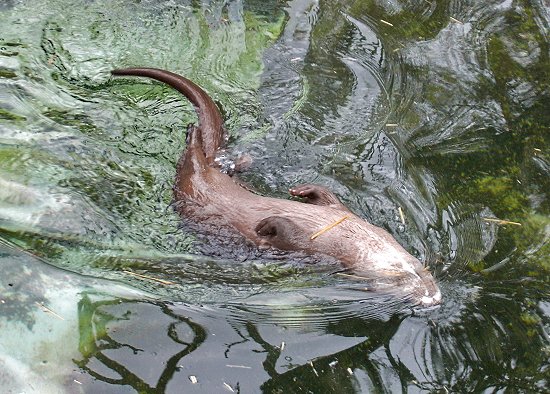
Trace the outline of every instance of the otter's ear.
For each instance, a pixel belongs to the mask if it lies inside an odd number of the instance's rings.
[[[280,240],[290,237],[294,238],[293,234],[301,230],[299,228],[290,218],[283,216],[270,216],[265,218],[259,222],[255,229],[257,235],[261,236],[270,237],[276,237],[282,239]]]
[[[276,248],[283,250],[296,250],[301,245],[305,245],[308,239],[304,235],[303,229],[298,226],[296,222],[289,218],[284,216],[270,216],[260,221],[255,228],[256,234],[261,237],[263,237],[263,241]]]
[[[277,235],[277,230],[281,217],[274,216],[270,216],[261,220],[258,224],[255,229],[256,234],[260,236],[268,237]]]

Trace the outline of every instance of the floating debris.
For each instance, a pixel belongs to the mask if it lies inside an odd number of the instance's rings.
[[[454,22],[456,23],[463,24],[463,22],[459,20],[452,17],[449,18],[449,19]]]
[[[312,361],[309,361],[310,366],[311,366],[314,373],[318,378],[319,376],[319,375],[314,366]]]
[[[313,240],[319,236],[333,228],[341,223],[347,219],[350,218],[350,215],[347,215],[330,224],[314,234],[310,237],[310,240]]]
[[[45,306],[43,303],[35,302],[43,311],[49,313],[53,315],[61,320],[65,320],[63,317],[56,313],[52,310]]]
[[[388,127],[397,127],[400,125],[397,123],[386,123],[385,126]]]
[[[223,383],[226,388],[232,392],[235,392],[233,388],[228,384],[225,382]]]
[[[191,375],[189,376],[189,380],[190,380],[192,384],[194,384],[198,383],[198,381],[196,377],[197,376]]]
[[[123,273],[142,279],[145,279],[157,282],[166,285],[177,285],[175,284],[177,283],[166,280],[153,277],[141,274],[136,273],[131,271],[124,270]]]
[[[380,19],[380,23],[381,22],[389,26],[393,27],[395,26],[391,23],[382,19]]]
[[[238,365],[226,364],[226,367],[233,368],[251,369],[252,369],[252,367],[243,365]]]
[[[402,208],[399,205],[398,210],[402,224],[405,225],[405,219]]]
[[[79,381],[75,379],[73,379],[74,382],[80,385],[82,385],[82,382]]]
[[[493,222],[499,225],[505,225],[509,224],[511,225],[522,226],[522,224],[518,222],[516,222],[505,220],[498,219],[492,218],[483,217],[482,219],[489,222]]]
[[[285,347],[285,342],[283,341],[281,344],[280,349],[281,353],[284,349]]]
[[[352,369],[348,367],[347,370],[347,372],[351,375],[353,375],[353,373]]]
[[[481,270],[482,273],[487,273],[496,271],[507,265],[510,260],[511,260],[510,255],[499,262],[487,268]],[[513,248],[512,252],[516,252],[517,248]]]

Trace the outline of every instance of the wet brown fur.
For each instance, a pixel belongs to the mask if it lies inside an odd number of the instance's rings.
[[[177,209],[181,215],[197,223],[205,223],[234,229],[260,248],[275,248],[288,251],[300,251],[312,255],[326,255],[337,259],[346,267],[351,268],[358,274],[370,278],[379,278],[386,283],[393,283],[396,288],[414,299],[415,303],[430,305],[439,303],[440,295],[439,290],[431,274],[386,231],[367,222],[354,214],[347,208],[327,189],[314,185],[303,185],[290,189],[290,195],[304,198],[308,203],[260,196],[245,189],[233,178],[219,170],[215,162],[215,156],[223,140],[223,120],[217,107],[210,97],[198,86],[186,78],[164,70],[145,68],[132,68],[111,71],[114,75],[141,76],[152,78],[168,84],[186,96],[195,106],[199,119],[199,125],[189,127],[187,146],[178,163],[174,192]],[[339,224],[311,240],[313,234],[339,220],[345,216],[349,216]]]

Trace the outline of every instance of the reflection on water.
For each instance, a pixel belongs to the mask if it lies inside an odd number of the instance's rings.
[[[204,329],[184,316],[180,316],[172,312],[166,304],[155,304],[118,299],[94,300],[85,294],[78,305],[80,325],[85,328],[80,333],[79,349],[83,360],[77,361],[77,365],[95,379],[111,384],[122,385],[129,385],[138,391],[165,390],[168,384],[173,380],[174,374],[181,366],[182,359],[202,345],[206,338],[206,333]],[[140,316],[148,316],[154,318],[149,324],[140,321]]]
[[[200,2],[52,1],[3,1],[0,11],[0,179],[0,386],[15,392],[179,392],[191,389],[206,392],[297,392],[496,391],[545,392],[550,365],[549,206],[549,13],[545,1],[327,1],[321,0]],[[200,242],[170,208],[175,163],[184,145],[182,131],[194,118],[193,109],[171,89],[146,81],[109,80],[108,70],[131,65],[161,67],[186,75],[206,88],[222,109],[230,136],[227,157],[249,154],[255,161],[241,177],[261,193],[285,198],[289,185],[311,181],[330,187],[352,210],[389,231],[437,275],[444,298],[442,306],[431,310],[412,310],[395,298],[366,291],[363,283],[338,275],[339,267],[329,264],[314,265],[296,257],[255,255],[228,238],[224,249]]]
[[[253,391],[256,386],[270,391],[276,387],[292,386],[296,375],[324,373],[333,370],[346,372],[356,364],[343,360],[369,348],[380,346],[381,338],[389,338],[399,325],[400,318],[395,315],[390,318],[354,316],[351,310],[345,315],[341,306],[302,307],[298,310],[287,307],[272,309],[268,306],[252,308],[235,305],[200,307],[190,307],[185,305],[136,301],[120,299],[96,299],[85,294],[77,306],[81,330],[79,348],[83,358],[76,363],[95,380],[83,383],[94,390],[108,390],[103,384],[129,385],[137,391],[176,391],[190,388],[197,383],[204,392],[214,392],[228,385],[234,390]],[[314,314],[325,317],[316,323]],[[343,364],[337,365],[341,357]]]

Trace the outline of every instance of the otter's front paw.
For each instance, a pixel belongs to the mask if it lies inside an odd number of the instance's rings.
[[[323,187],[318,185],[308,184],[304,184],[292,188],[288,191],[292,196],[304,198],[304,202],[316,205],[340,205],[340,202],[336,196],[331,192],[327,189]]]

